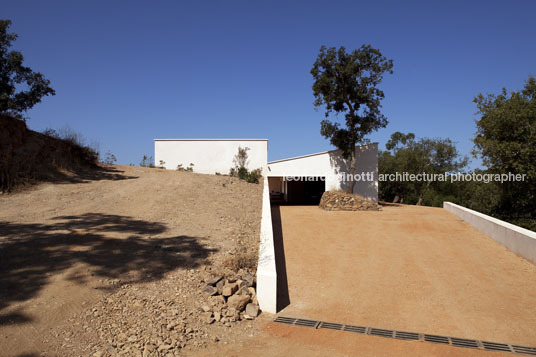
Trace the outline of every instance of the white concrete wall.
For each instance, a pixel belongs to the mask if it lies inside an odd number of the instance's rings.
[[[185,169],[190,163],[194,164],[194,172],[208,174],[214,174],[218,172],[222,174],[228,174],[231,167],[234,167],[233,160],[238,151],[238,146],[251,148],[248,152],[248,163],[247,168],[251,170],[259,168],[263,169],[263,174],[266,170],[268,143],[267,139],[186,139],[155,139],[155,165],[159,165],[160,160],[165,161],[164,168],[172,170],[176,170],[178,165],[182,164]]]
[[[536,233],[531,231],[475,211],[449,202],[443,202],[443,208],[461,218],[465,221],[472,225],[480,231],[503,245],[516,254],[536,264]]]
[[[275,257],[274,238],[273,233],[269,189],[268,180],[266,176],[264,180],[262,210],[261,227],[260,234],[259,257],[257,271],[257,297],[261,310],[267,312],[276,313],[277,305],[277,277]]]
[[[349,182],[340,181],[338,174],[344,172],[349,173],[349,162],[343,158],[339,151],[335,150],[326,153],[314,154],[290,159],[274,161],[268,163],[267,175],[271,177],[288,177],[319,176],[326,177],[326,191],[332,190],[344,189]],[[373,181],[357,181],[354,187],[354,192],[374,201],[378,201],[378,143],[356,147],[356,174],[373,172]]]

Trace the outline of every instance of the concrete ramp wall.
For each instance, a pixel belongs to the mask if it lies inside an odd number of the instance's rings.
[[[478,212],[449,202],[443,202],[443,208],[459,217],[493,239],[502,244],[510,250],[520,256],[536,264],[536,233]]]
[[[257,297],[261,310],[265,312],[276,313],[277,307],[277,277],[275,255],[274,240],[270,201],[268,180],[265,175],[264,182],[262,205],[262,213],[260,235],[259,257],[257,271]]]

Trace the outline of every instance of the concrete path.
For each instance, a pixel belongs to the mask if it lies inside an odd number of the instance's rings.
[[[536,266],[512,253],[455,216],[439,208],[404,206],[385,207],[379,212],[328,212],[312,206],[281,206],[279,209],[290,304],[277,315],[367,326],[531,346],[536,345]],[[278,209],[274,208],[275,227],[277,227]]]

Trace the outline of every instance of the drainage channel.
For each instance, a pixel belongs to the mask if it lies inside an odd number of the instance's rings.
[[[349,325],[319,321],[303,319],[283,317],[277,317],[274,322],[283,324],[321,329],[326,329],[342,331],[388,338],[393,338],[403,340],[421,341],[439,344],[449,345],[457,347],[477,349],[488,351],[497,351],[536,356],[536,347],[532,347],[509,344],[467,339],[420,333],[392,330],[383,329],[361,326]]]

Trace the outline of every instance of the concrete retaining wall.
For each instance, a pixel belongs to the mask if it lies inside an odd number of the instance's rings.
[[[449,202],[443,202],[443,208],[461,218],[482,232],[503,245],[516,254],[536,264],[536,233],[478,212]]]
[[[262,214],[260,234],[259,259],[257,270],[257,297],[261,310],[272,313],[276,313],[277,305],[277,278],[273,232],[269,191],[268,179],[264,176],[264,183],[262,203]]]

